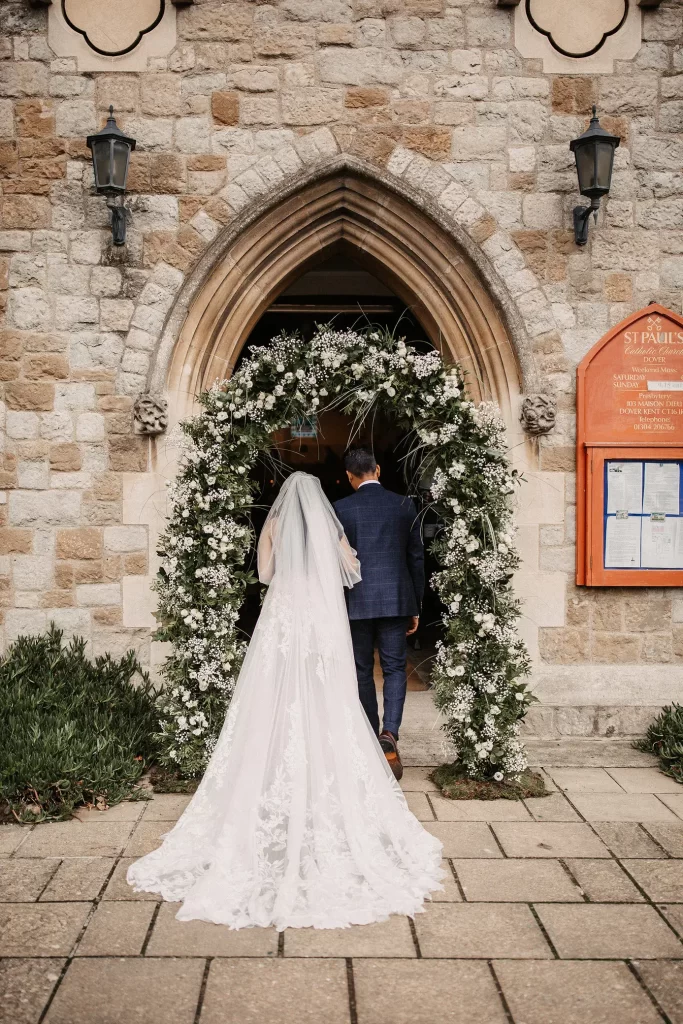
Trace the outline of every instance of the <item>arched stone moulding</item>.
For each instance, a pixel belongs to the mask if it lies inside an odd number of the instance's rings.
[[[167,322],[150,379],[150,391],[168,393],[174,420],[191,414],[195,396],[217,379],[228,376],[253,326],[281,291],[304,271],[337,251],[345,251],[386,283],[417,314],[434,345],[467,369],[473,396],[497,399],[511,430],[518,432],[517,413],[521,384],[532,388],[534,376],[526,330],[508,291],[480,249],[459,225],[401,183],[381,181],[378,173],[345,157],[315,168],[283,189],[271,191],[264,202],[257,202],[219,235],[183,286]]]

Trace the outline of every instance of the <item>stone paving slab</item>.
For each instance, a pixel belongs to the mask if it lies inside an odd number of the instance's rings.
[[[140,819],[146,807],[146,802],[127,800],[101,811],[91,806],[77,809],[73,815],[74,819],[86,824],[123,821],[134,822]]]
[[[508,857],[609,857],[609,851],[587,824],[568,822],[525,822],[521,823],[495,823],[491,826]]]
[[[529,764],[534,767],[552,766],[552,770],[561,767],[648,767],[656,765],[656,758],[651,754],[634,749],[629,739],[568,738],[553,740],[542,740],[527,736],[525,742],[529,758]]]
[[[408,806],[412,813],[421,821],[431,821],[435,820],[435,814],[425,792],[408,792],[405,793]]]
[[[640,976],[663,1010],[668,1016],[672,1024],[683,1024],[683,963],[671,962],[650,962],[645,961],[635,963],[636,972]]]
[[[397,960],[354,960],[353,968],[358,1024],[507,1024],[507,1018],[490,969],[486,964],[474,961],[431,960],[398,961]],[[327,1020],[320,1016],[320,1024]]]
[[[549,769],[549,773],[560,790],[572,793],[621,793],[625,790],[618,783],[604,768],[580,768],[557,768]]]
[[[435,890],[431,895],[432,902],[462,902],[462,896],[454,875],[451,862],[444,860],[441,866],[446,876],[442,879],[443,891]]]
[[[646,830],[639,824],[631,823],[593,822],[591,827],[615,856],[619,858],[666,858],[666,853],[653,840]],[[657,824],[648,826],[650,830],[673,827]]]
[[[6,857],[13,853],[16,849],[27,837],[27,830],[26,826],[9,824],[0,826],[0,857]]]
[[[71,951],[91,910],[91,903],[13,903],[0,905],[0,957],[67,956]]]
[[[492,858],[503,857],[500,849],[488,825],[483,822],[425,822],[425,828],[443,843],[443,855],[448,858],[463,858],[467,857],[482,858]]]
[[[133,822],[103,822],[86,825],[79,821],[66,821],[35,825],[14,854],[18,857],[80,857],[85,856],[114,857],[121,852],[128,839]]]
[[[189,949],[194,956],[273,956],[277,953],[278,941],[277,932],[272,928],[248,928],[233,930],[223,926],[202,921],[178,921],[175,916],[181,904],[173,903],[162,903],[147,948],[148,956],[178,956],[187,955]]]
[[[658,908],[663,915],[677,934],[683,939],[683,906],[676,904],[669,905],[659,904]]]
[[[160,898],[158,894],[145,892],[136,892],[128,883],[126,879],[128,868],[134,861],[136,857],[122,857],[117,863],[102,897],[104,901],[111,900],[129,900],[159,902]]]
[[[393,916],[386,921],[367,925],[336,929],[287,929],[284,934],[284,957],[389,957],[412,958],[417,956],[408,918]],[[435,904],[424,913],[416,915],[416,920],[423,918],[425,914],[433,911]]]
[[[40,897],[41,901],[74,901],[94,900],[100,893],[111,872],[115,862],[114,858],[102,858],[86,857],[84,858],[69,858],[61,861],[51,880]]]
[[[59,978],[66,960],[54,958],[32,959],[18,959],[0,959],[0,1024],[36,1024]]]
[[[676,815],[661,801],[667,797],[662,794],[662,799],[651,793],[624,794],[575,794],[572,801],[579,812],[589,821],[615,821],[644,823],[653,822],[676,822]]]
[[[558,861],[550,860],[455,860],[454,865],[467,902],[530,902],[577,901],[582,902],[583,898],[578,886]]]
[[[601,905],[597,904],[571,905],[537,904],[536,910],[560,957],[566,959],[683,958],[683,946],[654,908],[644,905]]]
[[[438,795],[432,795],[430,799],[438,821],[476,821],[481,822],[492,821],[522,821],[530,819],[530,815],[522,801],[510,800],[451,800]]]
[[[38,859],[32,860],[16,859],[4,859],[0,861],[0,902],[29,902],[37,900],[50,880],[59,865],[59,860],[49,859]]]
[[[163,836],[172,829],[173,824],[167,821],[147,821],[143,819],[137,826],[126,846],[124,851],[126,856],[137,858],[153,851],[161,845]]]
[[[641,768],[606,768],[607,773],[627,792],[634,793],[680,793],[683,787],[673,779],[654,767],[645,767]]]
[[[623,866],[627,869],[653,902],[683,902],[683,860],[636,860],[623,862]]]
[[[538,821],[581,821],[580,817],[565,796],[558,792],[545,797],[525,799],[524,803],[532,818]]]
[[[493,965],[516,1024],[662,1024],[662,1020],[649,998],[624,964],[563,961],[512,962],[504,960]]]
[[[683,858],[683,821],[679,824],[653,823],[647,823],[646,830],[654,839],[670,856],[674,857]]]
[[[344,959],[322,959],[277,959],[269,961],[258,959],[213,960],[210,967],[199,1024],[330,1024],[351,1024],[347,970]]]
[[[659,798],[679,819],[683,819],[683,792],[676,793],[662,793]]]
[[[439,792],[438,787],[428,777],[433,769],[430,767],[417,767],[405,766],[403,776],[400,783],[402,789],[406,792]]]
[[[415,918],[415,925],[422,957],[439,958],[551,958],[552,954],[530,909],[526,905],[486,903],[474,904],[462,903],[449,905],[433,905]]]
[[[84,958],[72,961],[50,1005],[44,1024],[194,1024],[205,964],[201,958],[170,959],[136,958]]]
[[[85,932],[79,943],[75,956],[135,956],[141,953],[156,906],[150,902],[101,902],[90,919]]]
[[[182,794],[155,794],[153,799],[145,804],[144,818],[145,822],[154,821],[174,822],[179,818],[191,800],[191,796]]]
[[[588,900],[592,902],[643,902],[645,898],[619,864],[611,860],[576,859],[567,861],[567,867],[578,883]]]

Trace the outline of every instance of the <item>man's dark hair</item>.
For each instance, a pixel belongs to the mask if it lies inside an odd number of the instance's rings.
[[[377,463],[373,453],[369,448],[359,447],[348,450],[345,455],[344,464],[347,471],[357,477],[362,477],[366,475],[374,473]]]

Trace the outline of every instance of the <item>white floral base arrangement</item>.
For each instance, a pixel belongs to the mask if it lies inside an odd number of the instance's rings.
[[[248,355],[229,380],[220,381],[199,398],[204,410],[183,427],[187,442],[179,475],[171,490],[171,516],[161,542],[162,566],[155,585],[160,601],[158,638],[174,645],[164,668],[166,683],[159,697],[163,765],[188,778],[202,773],[224,720],[247,645],[237,626],[247,584],[254,578],[245,566],[255,541],[250,517],[257,491],[249,472],[273,448],[272,433],[333,407],[355,416],[357,423],[377,411],[392,417],[411,439],[410,463],[413,479],[431,478],[431,493],[440,528],[432,548],[441,567],[431,580],[446,609],[443,617],[444,639],[440,642],[432,675],[434,701],[444,716],[446,738],[470,777],[500,781],[518,777],[528,763],[517,732],[532,697],[523,680],[529,669],[528,655],[514,628],[519,609],[511,588],[511,577],[520,562],[514,547],[511,500],[518,479],[507,458],[502,421],[494,404],[469,401],[460,367],[445,365],[436,349],[423,353],[387,332],[340,330],[322,326],[310,341],[284,334]]]

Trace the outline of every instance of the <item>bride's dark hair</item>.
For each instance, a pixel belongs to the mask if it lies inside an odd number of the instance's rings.
[[[357,447],[347,451],[344,459],[345,469],[357,477],[361,477],[368,474],[374,473],[377,463],[374,454],[369,448],[363,447]]]

